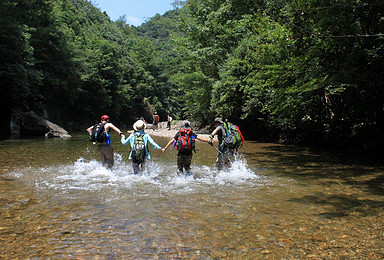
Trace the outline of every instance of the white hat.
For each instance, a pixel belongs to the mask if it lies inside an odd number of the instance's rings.
[[[141,120],[136,121],[133,125],[133,129],[136,131],[142,131],[146,128],[146,124]]]
[[[220,124],[224,124],[223,120],[221,119],[223,118],[218,117],[214,119],[216,120],[213,122],[219,122]]]

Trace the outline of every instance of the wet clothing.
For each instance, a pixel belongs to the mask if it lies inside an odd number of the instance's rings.
[[[218,170],[222,170],[224,167],[224,165],[229,166],[231,165],[231,161],[235,160],[234,159],[234,153],[233,149],[231,149],[225,146],[218,150],[221,151],[218,153],[216,163]]]
[[[121,139],[121,143],[126,146],[129,142],[132,149],[133,146],[134,148],[134,144],[136,135],[140,135],[143,134],[144,144],[145,142],[146,151],[145,158],[143,162],[134,162],[134,160],[132,160],[132,151],[130,151],[129,157],[132,161],[133,171],[134,169],[134,174],[137,174],[140,170],[140,165],[142,171],[144,167],[146,158],[147,160],[151,159],[148,148],[148,142],[156,149],[161,149],[161,147],[155,142],[154,141],[151,136],[143,131],[137,131],[139,132],[132,133],[127,139],[123,138]]]
[[[192,153],[188,155],[184,154],[178,154],[177,157],[177,161],[178,173],[182,174],[183,173],[183,169],[185,169],[186,173],[189,173],[191,168],[192,157],[193,157]]]
[[[108,132],[112,129],[122,135],[121,131],[111,123],[104,121],[108,120],[108,116],[104,115],[102,118],[102,120],[101,124],[103,124],[105,134],[106,138],[105,142],[93,142],[93,144],[97,144],[98,148],[98,152],[102,161],[103,165],[107,165],[110,169],[113,166],[114,162],[113,153],[113,149],[111,146],[111,136]],[[87,130],[91,136],[93,131],[95,126],[90,126]],[[103,122],[103,118],[105,119]]]
[[[193,155],[193,150],[191,149],[189,150],[185,149],[183,150],[178,150],[177,159],[177,163],[178,171],[179,173],[183,173],[183,170],[184,168],[187,173],[190,171],[191,167],[190,168],[191,164]],[[176,133],[176,134],[174,137],[175,141],[177,141],[180,135],[180,131]],[[196,134],[192,132],[191,135],[194,139],[198,138]]]
[[[111,136],[107,131],[106,134],[106,141],[103,143],[97,143],[98,145],[98,152],[103,166],[106,166],[111,169],[114,164],[114,160],[113,149],[111,145]]]
[[[226,131],[223,125],[224,124],[221,124],[213,131],[220,130],[217,132],[219,144],[218,150],[221,152],[218,152],[216,163],[218,170],[222,170],[224,166],[225,165],[229,166],[233,160],[234,155],[234,151],[233,148],[230,148],[224,145],[223,139],[226,137]]]
[[[98,144],[98,152],[103,165],[105,166],[105,165],[109,168],[113,168],[111,167],[115,164],[114,163],[113,149],[111,145],[101,144],[102,143]]]
[[[145,161],[141,162],[136,162],[132,161],[132,166],[134,174],[138,174],[140,172],[144,171],[145,167]]]

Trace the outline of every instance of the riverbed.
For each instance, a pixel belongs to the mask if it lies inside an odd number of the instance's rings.
[[[50,139],[38,138],[0,141],[0,258],[6,259],[23,258],[50,258],[91,259],[95,258],[152,259],[272,259],[379,259],[384,257],[383,241],[384,205],[384,167],[379,163],[340,152],[269,143],[245,142],[231,168],[219,173],[215,165],[217,152],[206,143],[198,142],[192,165],[193,176],[177,176],[176,171],[176,150],[170,149],[164,154],[153,148],[149,148],[152,158],[143,174],[133,175],[131,164],[128,158],[129,147],[121,145],[117,136],[113,136],[112,143],[115,155],[115,166],[111,169],[104,168],[99,161],[96,150],[85,133],[75,133],[71,139]],[[153,135],[154,140],[162,147],[172,138]]]

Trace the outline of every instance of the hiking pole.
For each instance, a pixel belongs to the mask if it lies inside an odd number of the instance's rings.
[[[211,146],[215,148],[218,152],[222,154],[222,153],[217,147],[212,144],[214,143],[210,143]]]

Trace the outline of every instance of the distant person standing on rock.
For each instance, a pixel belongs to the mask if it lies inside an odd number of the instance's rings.
[[[122,139],[123,133],[115,126],[109,122],[109,116],[104,114],[101,118],[101,122],[90,127],[87,130],[90,135],[90,139],[93,143],[98,145],[98,152],[103,165],[106,166],[111,169],[114,164],[113,147],[112,149],[111,142],[110,129],[112,129],[119,134]]]
[[[158,129],[158,124],[160,120],[159,115],[158,116],[157,112],[154,112],[153,117],[153,128],[152,126],[153,131],[157,131]]]
[[[168,113],[167,122],[167,127],[169,132],[171,129],[171,123],[173,119],[172,118]]]

